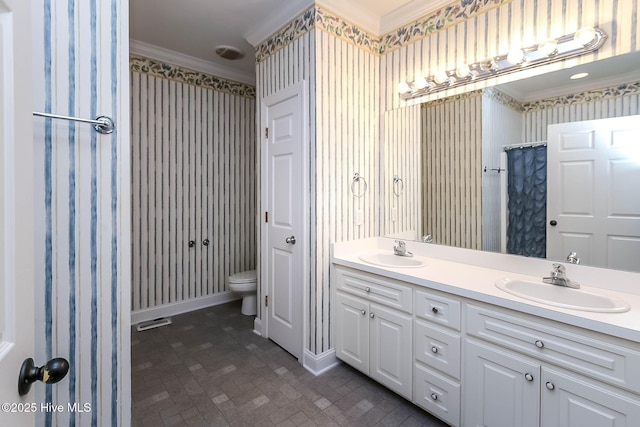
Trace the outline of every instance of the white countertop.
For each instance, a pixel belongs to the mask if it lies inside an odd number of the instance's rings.
[[[541,277],[510,272],[505,269],[490,268],[434,257],[437,247],[421,248],[419,244],[412,246],[408,244],[408,250],[414,252],[415,257],[424,259],[426,266],[415,268],[403,268],[381,267],[364,262],[358,257],[366,253],[384,251],[392,253],[389,239],[375,238],[361,241],[337,243],[333,245],[332,263],[353,268],[479,301],[561,322],[633,341],[640,346],[640,295],[587,286],[586,281],[580,281],[582,290],[624,300],[632,307],[629,311],[622,313],[600,313],[560,308],[528,300],[505,292],[495,286],[496,281],[506,278],[540,282]],[[460,252],[468,255],[470,251]],[[636,280],[633,273],[631,279]]]

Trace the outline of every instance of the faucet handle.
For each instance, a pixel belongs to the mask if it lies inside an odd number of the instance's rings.
[[[399,248],[404,248],[406,244],[405,243],[404,241],[400,240],[395,240],[395,241],[398,245]]]
[[[558,274],[564,274],[566,270],[565,266],[561,264],[557,263],[554,263],[552,264],[553,270],[552,272]]]

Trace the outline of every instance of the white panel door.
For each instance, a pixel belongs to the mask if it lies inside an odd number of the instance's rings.
[[[588,265],[635,271],[640,271],[640,167],[640,116],[625,117],[551,125],[548,129],[547,248],[547,257],[551,259],[565,259],[570,252],[576,252],[583,263]]]
[[[602,384],[593,384],[593,380],[582,378],[550,368],[543,368],[542,374],[541,413],[541,425],[545,427],[630,427],[640,425],[640,402],[637,397],[632,395]]]
[[[304,94],[303,85],[299,84],[264,100],[265,107],[262,113],[266,124],[265,135],[266,143],[265,152],[266,162],[263,176],[266,180],[265,209],[268,214],[268,221],[266,225],[266,269],[263,273],[267,279],[268,299],[268,337],[299,359],[302,353],[302,338],[303,274],[305,262],[303,255],[304,240],[306,235],[303,221],[306,198],[303,193],[305,136],[304,127]]]
[[[34,410],[40,410],[39,404],[33,403],[33,392],[21,397],[17,389],[19,371],[23,361],[34,356],[34,321],[33,298],[34,285],[33,230],[33,173],[31,95],[30,85],[31,65],[30,2],[21,0],[0,0],[0,401],[3,405],[0,414],[0,426],[25,426],[34,425]]]
[[[338,327],[336,328],[335,335],[336,356],[350,365],[368,375],[369,371],[369,304],[361,299],[338,293],[335,300],[337,305],[335,322]]]
[[[412,386],[411,382],[413,361],[412,338],[412,320],[411,316],[401,314],[396,311],[371,303],[369,310],[370,325],[369,329],[370,351],[370,362],[369,375],[390,389],[411,400]]]
[[[463,393],[464,401],[463,425],[468,426],[507,427],[539,427],[539,420],[540,398],[539,393],[540,377],[539,379],[540,366],[537,362],[525,357],[494,346],[467,339],[465,343],[465,364]]]

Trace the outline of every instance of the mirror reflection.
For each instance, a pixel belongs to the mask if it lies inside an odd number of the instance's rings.
[[[640,53],[632,53],[486,89],[474,91],[385,113],[385,234],[458,247],[544,258],[623,270],[640,271],[640,115]]]

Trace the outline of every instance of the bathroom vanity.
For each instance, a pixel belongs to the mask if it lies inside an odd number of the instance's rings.
[[[393,267],[386,261],[394,240],[375,238],[362,245],[352,242],[335,245],[332,258],[332,336],[338,358],[453,426],[633,426],[640,420],[640,295],[587,287],[585,291],[628,304],[623,312],[604,312],[561,308],[521,298],[498,288],[495,284],[506,279],[534,282],[542,277],[437,258],[433,255],[439,248],[428,248],[412,257],[423,265]],[[543,265],[535,262],[529,273]],[[638,275],[632,272],[628,279],[634,281]]]

